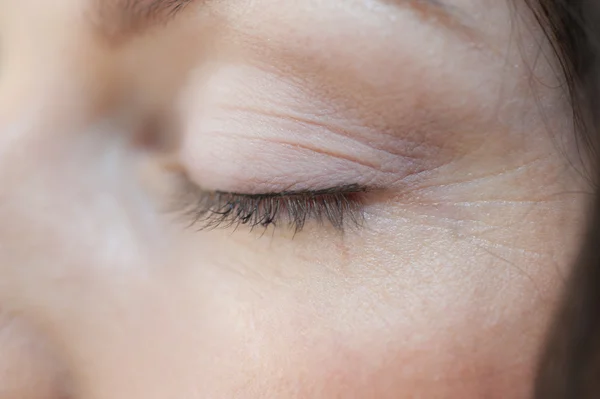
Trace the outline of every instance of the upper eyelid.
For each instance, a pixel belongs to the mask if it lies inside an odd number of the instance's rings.
[[[289,191],[285,190],[280,192],[271,192],[255,194],[249,194],[233,192],[216,191],[215,194],[227,195],[258,199],[265,198],[290,197],[312,197],[337,194],[353,194],[364,193],[373,189],[357,184],[344,185],[336,186],[324,189],[308,190],[293,190]]]

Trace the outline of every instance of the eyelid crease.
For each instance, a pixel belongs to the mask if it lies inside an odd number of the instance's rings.
[[[308,117],[287,114],[283,115],[279,113],[260,110],[259,113],[264,116],[280,120],[284,120],[296,123],[302,127],[325,129],[327,131],[345,139],[350,140],[356,145],[365,146],[359,139],[353,138],[351,133],[347,130],[341,127],[323,123]],[[333,151],[327,150],[316,145],[311,145],[307,143],[303,143],[297,142],[293,143],[282,139],[269,138],[270,142],[279,144],[295,148],[299,148],[353,162],[372,169],[379,169],[380,165],[373,162],[362,161],[354,157]],[[245,106],[235,106],[235,107],[224,105],[219,106],[225,110],[231,110],[237,112],[244,112],[250,114],[257,113],[255,109]],[[240,137],[247,140],[252,139],[241,133]],[[262,139],[254,138],[257,142]]]
[[[214,193],[221,195],[243,196],[249,198],[263,198],[298,197],[311,197],[326,195],[363,193],[371,190],[364,186],[357,184],[349,184],[347,185],[336,186],[324,189],[312,190],[295,190],[289,191],[285,190],[280,192],[272,192],[261,194],[250,194],[231,192],[217,191]]]

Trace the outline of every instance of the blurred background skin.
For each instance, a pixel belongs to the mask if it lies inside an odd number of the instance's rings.
[[[117,0],[98,2],[90,0],[5,0],[0,2],[0,398],[5,399],[82,397],[98,399],[143,398],[526,398],[530,390],[538,348],[563,278],[577,248],[585,201],[568,109],[548,44],[526,9],[513,1],[445,0],[445,6],[406,1],[310,0],[298,2],[269,0],[193,2],[175,15],[166,7],[145,12],[152,2],[143,0],[133,12]],[[349,227],[344,233],[311,222],[296,236],[284,227],[253,231],[244,226],[206,231],[185,227],[192,222],[165,210],[180,193],[177,171],[184,171],[195,184],[213,190],[264,192],[296,184],[324,187],[366,179],[385,192],[365,204],[365,227]]]

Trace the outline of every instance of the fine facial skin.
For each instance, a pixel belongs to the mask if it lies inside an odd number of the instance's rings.
[[[80,0],[3,0],[0,4],[0,375],[0,398],[160,399],[165,398],[526,398],[530,391],[539,347],[564,277],[576,251],[585,206],[585,186],[566,97],[550,46],[529,11],[517,1],[477,0],[412,1],[405,0],[191,1],[175,13],[166,3]],[[8,385],[12,375],[25,376],[18,384]],[[220,226],[216,210],[227,214]]]

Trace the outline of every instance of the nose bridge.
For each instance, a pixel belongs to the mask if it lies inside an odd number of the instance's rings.
[[[109,48],[97,39],[86,24],[73,17],[71,26],[63,26],[68,19],[35,16],[36,28],[29,30],[19,24],[0,29],[0,39],[7,43],[0,55],[0,234],[0,310],[18,313],[35,324],[62,350],[61,335],[72,328],[64,320],[82,320],[89,304],[78,300],[95,294],[97,299],[111,280],[110,270],[123,271],[126,267],[142,269],[149,262],[143,248],[145,237],[159,231],[150,202],[136,184],[133,156],[119,138],[131,132],[114,117],[123,109],[132,89],[147,89],[160,80],[161,86],[150,91],[146,97],[164,97],[178,82],[178,74],[171,71],[167,74],[158,66],[131,83],[127,80],[150,55],[159,58],[154,41],[140,51]],[[57,2],[37,0],[41,8],[52,8]],[[37,1],[23,0],[26,5]]]
[[[52,355],[38,350],[36,346],[43,338],[43,333],[29,337],[29,331],[35,331],[38,316],[27,304],[27,290],[40,291],[45,287],[36,283],[36,271],[32,269],[35,256],[43,262],[44,242],[50,240],[40,228],[40,211],[53,212],[52,200],[41,198],[46,194],[41,189],[46,175],[50,177],[56,160],[68,153],[59,151],[62,144],[70,141],[81,129],[106,96],[108,86],[90,82],[107,81],[107,63],[99,54],[92,52],[87,36],[74,31],[68,36],[65,29],[70,18],[65,8],[73,1],[44,2],[33,0],[25,0],[18,2],[6,2],[0,6],[0,217],[2,224],[0,232],[0,370],[0,397],[58,397],[60,380],[56,372],[61,368]],[[29,319],[31,326],[19,327],[9,336],[6,332],[15,330],[12,312],[23,314],[24,319]],[[47,205],[46,209],[32,209],[28,201]],[[70,30],[78,25],[69,24]]]
[[[48,171],[54,161],[66,161],[65,157],[69,156],[69,147],[77,141],[81,141],[96,117],[107,93],[100,92],[106,90],[105,86],[96,88],[89,84],[91,77],[81,73],[80,67],[66,55],[61,62],[46,68],[33,67],[24,65],[22,70],[12,76],[7,70],[6,81],[0,84],[0,200],[19,191],[18,187],[41,171]],[[23,70],[32,70],[27,75]]]
[[[79,20],[58,15],[53,19],[51,11],[49,16],[41,17],[35,13],[28,14],[21,12],[8,25],[0,29],[5,45],[1,47],[0,82],[0,176],[8,169],[16,167],[26,159],[32,161],[44,159],[43,154],[30,155],[38,151],[42,153],[61,142],[70,140],[107,107],[114,90],[114,64],[109,53],[94,44],[94,38]],[[63,25],[69,21],[73,22],[67,30]],[[28,24],[32,25],[33,29],[23,29]]]
[[[111,264],[144,263],[144,255],[136,252],[148,231],[157,231],[149,199],[137,184],[134,157],[123,138],[131,133],[132,127],[115,116],[139,106],[151,109],[141,116],[163,106],[175,94],[198,57],[195,51],[182,52],[183,48],[193,48],[197,41],[191,39],[175,49],[171,45],[187,34],[176,29],[159,42],[149,37],[124,48],[111,48],[97,38],[89,25],[76,18],[35,16],[38,26],[31,30],[23,30],[20,24],[0,28],[0,40],[7,40],[0,70],[0,219],[3,224],[0,230],[0,304],[19,309],[32,303],[51,303],[39,287],[51,286],[62,273],[71,276]],[[52,8],[54,3],[43,0],[24,0],[24,4],[37,3],[43,8]],[[23,41],[17,40],[19,33],[26,34]],[[148,104],[133,104],[141,98]],[[73,23],[65,28],[66,20]]]
[[[43,10],[29,14],[18,8],[11,25],[0,26],[0,38],[6,45],[0,48],[0,217],[4,225],[0,229],[0,306],[13,307],[12,299],[24,292],[28,284],[35,280],[30,277],[33,271],[27,269],[34,260],[41,264],[45,263],[43,253],[53,250],[48,243],[66,238],[52,233],[52,228],[60,230],[62,223],[68,223],[69,207],[80,206],[77,202],[78,185],[94,161],[96,144],[93,140],[98,134],[91,133],[94,124],[110,104],[115,87],[113,62],[109,52],[93,44],[94,38],[77,19],[63,16],[51,10],[55,3],[65,4],[72,1],[54,2],[27,0],[23,4],[38,6]],[[90,149],[86,154],[77,154],[76,149],[86,146]],[[50,15],[38,15],[46,8]],[[67,27],[63,26],[68,20],[74,23]],[[24,29],[27,24],[32,24],[31,29]],[[0,5],[0,13],[5,10]]]

